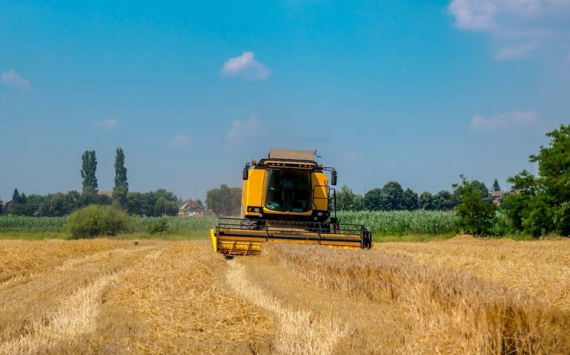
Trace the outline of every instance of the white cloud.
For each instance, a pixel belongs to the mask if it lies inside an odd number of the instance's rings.
[[[495,53],[494,58],[495,59],[500,61],[514,59],[523,56],[532,52],[537,48],[539,42],[533,41],[534,42],[529,42],[509,47],[505,47],[501,48]]]
[[[259,131],[260,127],[259,122],[254,114],[252,114],[249,119],[244,121],[239,119],[233,121],[232,126],[230,130],[226,135],[223,141],[223,144],[231,143],[239,140],[243,136],[253,136]]]
[[[494,50],[493,57],[498,60],[509,60],[527,56],[532,53],[539,53],[549,50],[559,50],[554,48],[560,48],[567,53],[570,46],[568,39],[570,35],[570,0],[452,0],[447,10],[455,19],[455,27],[462,30],[468,30],[484,32],[491,35]],[[559,53],[556,55],[565,56]]]
[[[457,28],[477,30],[490,29],[493,27],[492,21],[497,11],[497,7],[494,2],[490,1],[453,0],[449,6],[450,13],[455,16],[456,20],[455,24]]]
[[[169,147],[174,148],[186,146],[191,143],[191,138],[188,136],[184,134],[178,134],[168,143]]]
[[[502,113],[488,118],[477,115],[474,116],[471,122],[471,128],[474,130],[492,130],[513,128],[519,126],[535,126],[540,124],[540,121],[536,115],[531,111],[514,110],[510,113]]]
[[[24,78],[13,69],[8,72],[3,72],[1,78],[3,84],[11,88],[18,89],[24,91],[31,90],[32,86],[29,81]]]
[[[95,121],[94,126],[100,129],[104,129],[106,130],[113,129],[119,125],[119,123],[117,120],[113,119],[107,119],[107,120],[99,122],[96,122]]]
[[[271,70],[255,59],[253,52],[248,51],[239,56],[228,59],[224,64],[221,70],[221,74],[224,76],[240,76],[246,79],[253,80],[264,80],[268,78],[271,73]]]

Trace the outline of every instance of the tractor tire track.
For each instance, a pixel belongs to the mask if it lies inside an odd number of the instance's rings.
[[[335,346],[340,339],[348,335],[347,331],[340,322],[333,318],[317,314],[309,310],[296,309],[281,302],[277,299],[269,295],[260,287],[252,283],[247,276],[246,267],[237,261],[228,261],[227,281],[237,294],[254,304],[273,312],[276,316],[276,321],[278,329],[274,345],[277,352],[281,354],[331,354]]]

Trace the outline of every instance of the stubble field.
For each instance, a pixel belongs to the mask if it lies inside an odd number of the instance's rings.
[[[329,354],[570,354],[570,240],[550,240],[518,242],[510,240],[487,240],[461,236],[445,241],[375,244],[372,250],[336,250],[328,248],[276,243],[267,245],[262,256],[227,259],[212,253],[207,241],[169,241],[145,240],[136,245],[132,242],[104,239],[72,241],[53,240],[41,241],[0,240],[0,354]]]

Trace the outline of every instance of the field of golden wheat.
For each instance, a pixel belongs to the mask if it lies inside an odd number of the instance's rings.
[[[146,240],[139,243],[106,239],[70,241],[53,240],[41,241],[0,240],[0,354],[437,354],[570,354],[570,239],[516,242],[511,240],[490,240],[461,236],[445,241],[375,244],[372,250],[338,250],[315,246],[269,243],[259,257],[239,257],[229,260],[212,253],[206,241],[170,241]]]

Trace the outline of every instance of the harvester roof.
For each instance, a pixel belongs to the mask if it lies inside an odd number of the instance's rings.
[[[299,150],[275,149],[270,149],[268,160],[287,160],[302,161],[315,162],[315,151]]]

